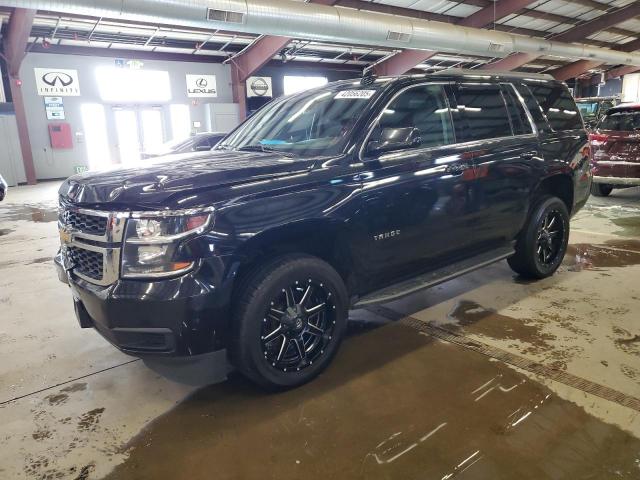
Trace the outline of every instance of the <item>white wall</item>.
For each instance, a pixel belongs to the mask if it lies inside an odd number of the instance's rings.
[[[74,174],[74,166],[88,165],[85,143],[76,143],[75,133],[83,133],[80,108],[83,103],[103,103],[99,95],[95,78],[97,66],[115,66],[114,58],[38,53],[29,53],[24,60],[20,71],[25,108],[29,121],[29,130],[37,179],[63,178]],[[168,71],[170,76],[172,98],[170,102],[160,105],[165,115],[165,138],[171,139],[169,109],[169,103],[190,104],[191,121],[200,121],[203,127],[207,124],[205,104],[210,103],[232,103],[230,67],[221,64],[186,62],[166,62],[155,60],[143,60],[143,69]],[[34,68],[74,69],[78,71],[81,93],[81,97],[64,97],[65,121],[69,123],[74,134],[74,147],[69,150],[51,150],[47,124],[53,122],[47,120],[44,104],[44,97],[37,95]],[[218,94],[217,98],[192,99],[187,97],[185,74],[215,74]],[[112,108],[116,105],[105,105],[107,126],[111,160],[117,162],[119,158],[115,140],[116,134]],[[191,104],[194,99],[196,105]]]
[[[640,102],[640,74],[628,74],[623,77],[622,90],[622,102]]]
[[[11,112],[6,114],[0,114],[0,172],[9,185],[12,186],[26,182],[26,179],[18,135],[17,125],[15,117]]]

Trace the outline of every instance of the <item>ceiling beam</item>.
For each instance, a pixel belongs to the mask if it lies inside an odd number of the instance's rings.
[[[582,41],[588,36],[629,19],[634,17],[640,15],[640,3],[634,3],[629,5],[597,17],[593,20],[582,23],[564,32],[553,37],[551,40],[563,42],[569,42]],[[532,61],[539,56],[538,55],[526,53],[515,53],[504,58],[479,68],[489,70],[512,70]]]
[[[516,12],[535,1],[536,0],[502,0],[485,7],[473,14],[465,18],[458,18],[453,22],[457,25],[476,28],[482,28],[491,25],[497,20]],[[437,54],[437,51],[420,50],[406,49],[379,63],[374,66],[374,72],[378,75],[399,75],[403,74]]]
[[[640,69],[640,67],[636,66],[622,66],[608,71],[606,75],[606,79],[617,78],[621,77],[628,74],[637,73]]]
[[[240,120],[244,120],[247,114],[246,97],[246,80],[274,57],[279,52],[291,42],[292,38],[290,37],[270,35],[265,35],[260,37],[246,48],[229,59],[231,68],[232,91],[234,102],[239,103]],[[336,0],[310,0],[311,2],[326,5],[331,5],[335,4]]]
[[[627,6],[595,18],[592,20],[581,24],[553,37],[553,40],[564,42],[571,42],[580,41],[592,34],[599,32],[607,28],[640,15],[640,3],[635,2]]]
[[[488,26],[507,16],[517,12],[521,10],[536,0],[500,0],[485,7],[473,14],[465,18],[462,18],[456,22],[458,25],[476,28],[483,28]]]
[[[580,60],[564,66],[548,73],[552,74],[556,78],[564,81],[578,76],[592,69],[602,65],[602,63],[585,60]],[[633,66],[623,66],[610,70],[607,74],[607,78],[617,78],[627,74],[637,72],[640,68]],[[616,50],[628,52],[632,52],[640,49],[640,38],[612,48]]]
[[[597,67],[601,65],[600,61],[579,60],[549,72],[553,77],[559,80],[564,81],[577,77],[587,71]]]

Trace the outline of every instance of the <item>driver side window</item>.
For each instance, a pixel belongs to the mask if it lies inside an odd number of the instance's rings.
[[[374,132],[377,137],[384,129],[417,128],[420,135],[420,147],[434,147],[454,143],[454,137],[450,114],[444,90],[441,85],[422,85],[406,90],[394,99],[385,109]]]

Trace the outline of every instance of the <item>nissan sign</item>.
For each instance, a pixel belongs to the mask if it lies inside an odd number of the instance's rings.
[[[217,97],[216,83],[216,79],[215,75],[200,75],[186,74],[187,93],[188,97],[197,98],[213,98]]]
[[[246,82],[247,92],[247,97],[266,97],[270,98],[273,96],[272,89],[272,82],[270,77],[249,77]]]
[[[80,89],[77,70],[40,68],[34,68],[37,92],[41,96],[55,96],[59,97],[68,96],[80,96]]]

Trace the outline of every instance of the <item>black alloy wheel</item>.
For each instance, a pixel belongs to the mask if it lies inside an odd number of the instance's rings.
[[[564,225],[563,220],[559,211],[554,209],[547,211],[545,216],[539,226],[538,231],[536,247],[536,254],[541,265],[548,266],[553,265],[557,260],[558,255],[562,251],[563,231]]]
[[[285,372],[294,370],[299,371],[313,365],[324,353],[332,338],[335,325],[336,306],[333,302],[332,293],[326,289],[323,283],[318,283],[309,278],[305,281],[297,280],[284,288],[271,300],[263,319],[261,342],[264,355],[273,368]]]
[[[513,271],[526,278],[541,279],[552,275],[560,265],[566,252],[569,235],[569,217],[567,206],[560,198],[549,195],[544,195],[537,199],[531,208],[527,222],[518,236],[516,241],[515,254],[507,260]]]
[[[349,298],[343,280],[333,267],[321,259],[305,254],[286,254],[256,266],[241,278],[234,296],[230,358],[239,371],[258,384],[268,389],[281,389],[299,386],[317,376],[331,361],[338,349],[345,331],[348,316]]]

